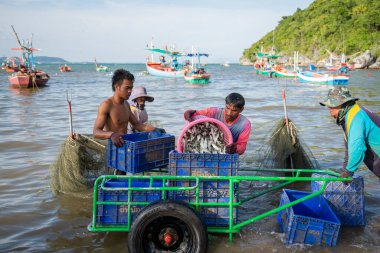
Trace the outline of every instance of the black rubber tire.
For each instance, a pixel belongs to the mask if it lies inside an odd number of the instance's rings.
[[[207,251],[208,238],[205,226],[199,216],[184,202],[169,200],[165,200],[153,203],[141,210],[132,224],[128,237],[128,247],[129,253],[156,252],[175,252],[198,253],[203,253]],[[167,232],[169,231],[175,233],[169,233],[170,235],[174,234],[172,244],[168,245],[163,245],[163,231]]]

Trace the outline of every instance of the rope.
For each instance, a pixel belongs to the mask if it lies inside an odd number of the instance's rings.
[[[84,138],[88,141],[90,141],[95,144],[102,148],[106,148],[106,145],[101,145],[103,144],[99,143],[92,139],[84,135],[82,135],[80,136]]]

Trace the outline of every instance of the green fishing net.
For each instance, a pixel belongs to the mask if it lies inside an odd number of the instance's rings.
[[[298,169],[319,169],[319,166],[315,158],[310,150],[301,138],[294,122],[289,119],[287,125],[284,117],[276,123],[265,139],[264,144],[259,151],[258,163],[260,168],[272,168],[279,169],[277,168]]]
[[[98,140],[89,135],[74,134],[74,138],[68,137],[64,141],[58,154],[54,162],[49,167],[51,180],[50,183],[53,194],[62,193],[81,193],[92,188],[95,179],[101,175],[111,174],[106,165],[106,140]]]

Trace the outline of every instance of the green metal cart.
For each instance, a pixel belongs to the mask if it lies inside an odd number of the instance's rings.
[[[112,175],[102,176],[97,179],[94,186],[92,223],[87,227],[90,232],[128,232],[128,244],[129,252],[205,252],[207,248],[207,233],[224,233],[229,235],[229,240],[232,240],[233,234],[239,232],[241,228],[254,222],[323,193],[327,183],[333,181],[350,181],[352,178],[341,178],[337,172],[325,170],[298,169],[294,170],[286,169],[269,169],[265,170],[259,169],[260,174],[273,173],[292,176],[175,176],[163,175],[141,176],[118,176]],[[319,190],[303,197],[242,221],[236,219],[238,207],[244,203],[270,192],[281,189],[288,185],[301,181],[305,182],[316,181],[323,181],[322,186]],[[244,181],[278,181],[277,185],[254,193],[250,196],[240,200],[238,196],[239,184]],[[222,220],[217,220],[213,212],[226,217]],[[331,176],[329,177],[311,177],[312,173]],[[209,191],[214,186],[216,191]]]

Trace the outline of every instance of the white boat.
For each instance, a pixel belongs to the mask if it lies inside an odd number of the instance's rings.
[[[165,49],[156,48],[153,44],[153,41],[151,41],[150,46],[146,49],[153,52],[151,56],[148,60],[146,64],[147,71],[152,75],[162,77],[174,77],[174,78],[178,77],[182,78],[184,74],[185,70],[185,66],[178,62],[178,58],[186,55],[175,50],[174,47],[169,50],[166,46]],[[160,61],[154,61],[154,52],[162,55],[159,57]],[[169,59],[165,59],[166,55]]]
[[[146,65],[147,70],[150,75],[158,76],[163,77],[183,77],[185,71],[184,69],[178,70],[170,66],[167,66],[163,65],[159,62],[147,62]]]
[[[222,62],[221,66],[226,67],[230,67],[230,63],[229,65],[228,61],[227,61],[223,63]]]

